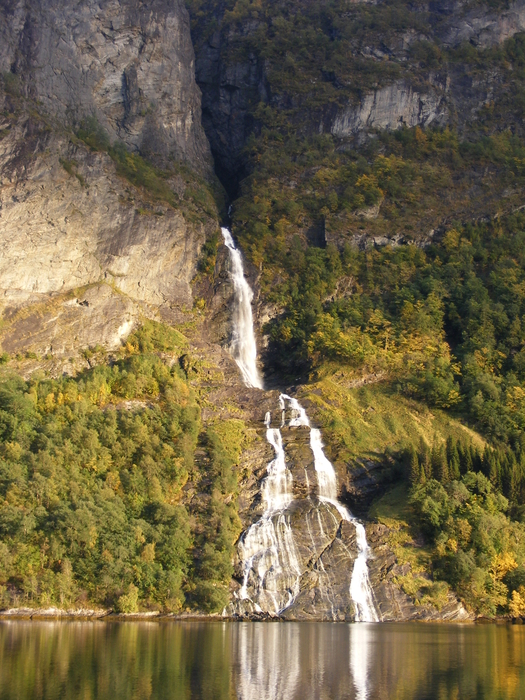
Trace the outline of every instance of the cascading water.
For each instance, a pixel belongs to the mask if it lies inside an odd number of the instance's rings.
[[[243,566],[243,583],[237,595],[244,611],[250,610],[278,614],[291,605],[300,592],[300,580],[303,573],[291,523],[292,475],[286,464],[286,458],[280,429],[271,428],[271,416],[268,412],[265,419],[267,440],[275,452],[275,458],[267,465],[267,475],[260,488],[264,510],[262,517],[244,532],[237,549]],[[295,398],[281,393],[279,400],[281,415],[281,428],[285,427],[285,408],[288,401],[292,414],[289,427],[307,426],[310,431],[310,446],[319,488],[319,501],[334,507],[343,520],[350,522],[355,526],[358,555],[354,562],[349,591],[355,610],[355,621],[378,622],[369,580],[367,561],[370,552],[364,528],[337,499],[337,486],[335,470],[324,454],[320,430],[311,427],[306,411]],[[257,354],[251,305],[253,294],[244,276],[241,253],[236,248],[229,230],[221,228],[225,243],[229,250],[235,298],[231,352],[241,371],[245,384],[249,387],[263,389],[263,384],[257,366]],[[325,537],[322,521],[318,511],[319,532]],[[325,579],[327,575],[321,557],[318,563]],[[308,476],[305,468],[305,477],[309,488]]]
[[[286,511],[293,498],[291,491],[292,476],[286,465],[281,433],[279,429],[271,429],[270,424],[271,416],[267,413],[266,420],[267,431],[265,436],[275,451],[275,459],[268,464],[266,477],[261,488],[262,498],[265,508],[264,515],[245,532],[239,543],[239,553],[244,565],[243,584],[238,596],[242,600],[250,600],[257,611],[278,613],[291,603],[299,591],[299,580],[301,573],[292,530]],[[255,595],[256,601],[252,600],[248,593],[248,582]]]
[[[350,596],[355,605],[357,622],[379,622],[373,599],[372,591],[369,580],[367,562],[370,552],[366,538],[366,533],[363,525],[352,516],[346,507],[337,500],[337,482],[334,468],[324,453],[320,430],[311,427],[305,410],[296,399],[285,395],[281,395],[282,399],[289,401],[293,414],[292,418],[289,423],[290,426],[304,425],[310,428],[310,445],[314,458],[314,464],[318,482],[320,500],[329,503],[335,507],[343,519],[353,523],[356,530],[356,540],[358,555],[354,563],[350,585]]]
[[[252,307],[253,293],[244,276],[242,257],[240,252],[235,246],[233,239],[229,230],[225,227],[221,229],[225,244],[229,250],[231,265],[231,277],[234,287],[234,296],[235,304],[233,312],[233,335],[230,350],[241,371],[245,384],[249,387],[263,389],[263,383],[257,365],[257,352],[253,321]]]
[[[271,428],[271,417],[268,413],[265,420],[267,428],[266,436],[275,453],[275,458],[267,465],[267,476],[263,482],[261,490],[262,499],[265,509],[262,517],[244,533],[239,543],[239,554],[244,566],[243,583],[238,595],[240,600],[252,602],[256,611],[278,613],[289,605],[298,593],[300,570],[292,530],[286,510],[293,499],[291,491],[292,475],[287,468],[280,430]],[[222,228],[223,237],[230,254],[232,280],[234,287],[233,339],[231,345],[231,352],[241,371],[245,384],[250,387],[262,389],[263,385],[257,366],[257,354],[251,305],[253,294],[244,276],[242,258],[228,229]],[[248,583],[255,592],[253,602],[248,594]]]

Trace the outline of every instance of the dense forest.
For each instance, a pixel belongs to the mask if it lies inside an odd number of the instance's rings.
[[[209,612],[221,611],[228,599],[228,583],[232,574],[233,545],[241,527],[236,511],[237,478],[234,471],[245,436],[243,422],[236,420],[202,426],[199,404],[185,374],[187,341],[179,332],[148,321],[128,341],[118,360],[97,365],[73,378],[53,380],[35,373],[28,382],[9,372],[0,383],[1,448],[0,465],[0,595],[3,608],[19,605],[77,607],[103,606],[127,613],[150,607],[174,613],[194,606]]]

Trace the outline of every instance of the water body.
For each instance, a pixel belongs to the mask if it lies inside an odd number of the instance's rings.
[[[417,624],[273,623],[185,622],[12,622],[0,622],[0,700],[375,700],[516,700],[525,698],[525,626]]]

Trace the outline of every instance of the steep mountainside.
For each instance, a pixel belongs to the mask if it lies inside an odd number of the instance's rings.
[[[148,3],[120,0],[97,2],[71,2],[67,0],[52,2],[17,0],[2,3],[0,11],[0,71],[18,76],[21,80],[21,92],[41,105],[46,114],[56,116],[63,125],[75,128],[87,117],[95,117],[113,141],[115,137],[129,146],[164,162],[172,158],[188,160],[194,168],[204,171],[209,167],[208,146],[200,124],[200,98],[194,79],[194,56],[189,31],[188,16],[183,3],[160,0]]]
[[[3,315],[2,344],[5,352],[69,357],[90,346],[119,347],[141,317],[159,313],[164,318],[181,320],[182,311],[192,307],[191,280],[195,274],[200,248],[217,226],[216,207],[208,188],[211,168],[208,144],[200,123],[200,95],[194,80],[194,61],[186,9],[179,3],[138,3],[4,2],[0,9],[1,122],[0,161],[0,219],[2,231],[0,275]]]
[[[3,0],[0,10],[0,606],[46,607],[175,613],[232,612],[261,616],[254,600],[237,605],[246,586],[241,534],[265,515],[261,488],[275,454],[266,430],[280,430],[292,488],[291,507],[280,515],[282,528],[293,529],[300,565],[299,587],[293,596],[285,575],[267,572],[288,618],[356,619],[347,587],[362,549],[354,521],[340,515],[346,507],[363,520],[373,553],[367,567],[381,619],[463,619],[480,615],[525,616],[525,199],[525,2],[405,2],[188,0],[189,13],[180,1]],[[230,262],[218,228],[227,190],[232,232],[243,253],[245,275],[254,293],[253,311],[266,391],[244,386],[231,354],[233,293]],[[337,475],[339,507],[321,498],[309,429],[280,408],[278,388],[301,400],[313,425],[321,427],[325,453]]]
[[[509,66],[492,64],[499,45],[525,29],[525,4],[497,2],[490,7],[478,2],[456,2],[408,3],[398,0],[384,2],[348,4],[334,0],[328,3],[251,3],[190,0],[196,54],[196,76],[203,93],[203,122],[220,172],[237,183],[250,170],[249,153],[244,150],[250,136],[291,122],[294,134],[304,136],[326,133],[363,141],[366,134],[402,127],[457,125],[462,131],[472,126],[472,121],[487,122],[486,108],[508,97]],[[522,117],[513,109],[505,115],[500,112],[497,128],[522,129]]]

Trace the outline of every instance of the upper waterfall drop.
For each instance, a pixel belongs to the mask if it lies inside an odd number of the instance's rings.
[[[233,356],[241,371],[245,384],[249,387],[263,389],[263,382],[257,366],[257,350],[254,329],[252,307],[253,293],[245,278],[241,254],[236,247],[231,234],[227,228],[222,226],[221,230],[225,244],[229,251],[232,269],[230,275],[234,286],[235,300],[233,314],[233,323],[232,340],[230,348]]]

